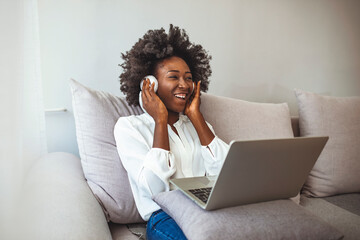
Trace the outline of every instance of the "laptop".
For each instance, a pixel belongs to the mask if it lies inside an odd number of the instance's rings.
[[[206,210],[213,210],[222,208],[274,200],[291,198],[296,196],[300,191],[316,161],[323,149],[329,137],[299,137],[297,138],[274,139],[243,141],[232,141],[225,160],[218,175],[216,176],[208,176],[187,178],[171,179],[170,183],[180,190],[202,208]]]

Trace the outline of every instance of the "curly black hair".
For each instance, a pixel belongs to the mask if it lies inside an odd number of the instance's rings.
[[[156,30],[149,30],[131,49],[121,56],[125,63],[119,64],[124,70],[120,77],[120,89],[126,96],[127,102],[131,105],[138,106],[139,102],[138,95],[140,91],[140,81],[147,75],[156,75],[155,70],[158,63],[164,59],[174,56],[182,58],[188,65],[192,74],[193,81],[197,82],[201,80],[201,90],[205,92],[208,90],[209,79],[208,79],[212,72],[211,68],[209,63],[212,57],[205,51],[201,45],[191,43],[185,30],[170,24],[168,35],[163,28]]]

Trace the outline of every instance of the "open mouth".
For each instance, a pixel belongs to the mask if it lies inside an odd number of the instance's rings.
[[[174,96],[179,99],[185,100],[186,99],[186,95],[188,94],[175,94]]]

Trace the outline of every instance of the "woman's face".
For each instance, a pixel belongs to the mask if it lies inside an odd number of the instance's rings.
[[[169,111],[177,113],[183,112],[187,102],[189,99],[193,90],[193,84],[192,75],[188,66],[185,61],[181,58],[175,56],[165,59],[158,64],[156,70],[156,76],[159,85],[157,93],[159,97],[163,102],[168,110]]]

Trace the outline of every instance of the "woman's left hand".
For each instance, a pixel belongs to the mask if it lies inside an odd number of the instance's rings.
[[[194,85],[195,89],[194,89],[193,93],[187,103],[185,107],[184,114],[187,115],[190,120],[192,120],[192,118],[195,118],[201,114],[200,111],[200,106],[201,102],[200,95],[200,87],[201,81],[199,81],[195,84]]]
[[[195,87],[194,91],[185,108],[184,113],[190,120],[194,126],[200,139],[201,145],[206,146],[210,144],[211,142],[215,137],[215,136],[206,123],[205,119],[200,111],[200,86],[201,82],[199,81],[195,86]]]

